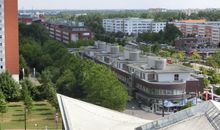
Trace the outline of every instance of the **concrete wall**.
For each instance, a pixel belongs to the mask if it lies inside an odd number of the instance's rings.
[[[189,80],[190,76],[190,74],[188,73],[166,73],[162,74],[158,74],[158,80],[159,82],[168,81],[174,81],[174,76],[175,74],[179,74],[179,80],[183,80],[184,81]]]

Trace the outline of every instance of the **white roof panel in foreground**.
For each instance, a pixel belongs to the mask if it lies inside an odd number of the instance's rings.
[[[220,104],[219,102],[211,101],[207,101],[197,105],[183,110],[165,117],[165,118],[160,119],[146,124],[135,129],[138,130],[220,130]]]
[[[65,129],[66,130],[133,130],[138,127],[145,124],[151,122],[148,120],[146,120],[135,117],[122,113],[105,108],[95,105],[71,98],[59,94],[57,95],[60,108]]]

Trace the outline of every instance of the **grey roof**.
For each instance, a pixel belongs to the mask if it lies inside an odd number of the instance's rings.
[[[161,119],[151,122],[137,128],[135,129],[138,130],[219,130],[220,128],[220,104],[219,102],[211,101],[207,101],[200,104],[197,104],[197,105],[178,112]]]
[[[194,71],[194,70],[188,67],[182,65],[174,64],[167,64],[165,68],[166,69],[161,70],[152,68],[144,69],[143,70],[142,66],[147,66],[147,63],[141,63],[143,64],[139,63],[133,63],[135,64],[130,64],[127,66],[133,67],[140,70],[144,72],[148,72],[151,71],[149,72],[153,71],[157,73],[190,73]]]

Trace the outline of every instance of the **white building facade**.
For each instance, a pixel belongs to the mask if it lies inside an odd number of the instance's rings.
[[[4,0],[0,0],[0,72],[4,72],[6,67],[5,66],[5,36],[4,29],[5,31],[4,22]]]
[[[164,30],[166,23],[164,22],[154,22],[153,19],[149,19],[133,18],[116,18],[114,19],[103,19],[103,26],[106,32],[113,32],[117,33],[118,32],[122,32],[128,34],[128,35],[141,33],[146,32],[159,32],[160,30]]]

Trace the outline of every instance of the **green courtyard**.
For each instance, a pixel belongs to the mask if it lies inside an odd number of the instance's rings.
[[[33,102],[33,107],[31,112],[27,112],[27,116],[26,117],[27,121],[26,122],[27,126],[27,130],[34,130],[32,129],[41,130],[45,130],[46,128],[49,130],[58,130],[62,129],[61,119],[61,115],[59,114],[58,118],[59,118],[58,124],[58,128],[55,127],[57,127],[55,119],[56,115],[56,111],[49,103],[45,101],[40,101],[42,102]],[[7,112],[2,115],[0,115],[0,121],[1,125],[0,130],[8,130],[6,129],[15,130],[24,130],[25,126],[24,106],[23,103],[24,102],[11,102],[13,103],[8,103]]]

